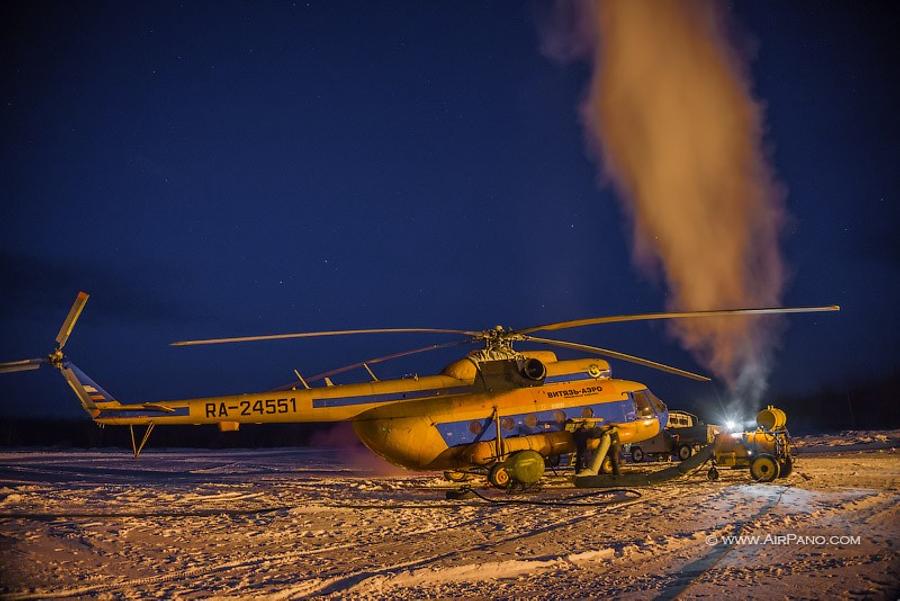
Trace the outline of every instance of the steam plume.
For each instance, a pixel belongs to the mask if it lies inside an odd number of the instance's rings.
[[[663,274],[668,288],[671,309],[692,310],[779,305],[784,273],[779,246],[779,234],[784,217],[782,195],[762,152],[763,123],[761,106],[753,100],[741,61],[727,41],[720,5],[704,0],[607,0],[558,5],[554,25],[544,38],[544,52],[561,59],[585,58],[594,66],[590,85],[581,109],[590,148],[602,162],[604,174],[614,183],[632,224],[635,262],[646,272]],[[725,318],[672,321],[672,331],[688,350],[743,397],[763,394],[777,321]]]

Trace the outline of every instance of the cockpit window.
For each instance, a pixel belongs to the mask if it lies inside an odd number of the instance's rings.
[[[651,392],[647,389],[646,393],[649,397],[652,405],[656,412],[660,414],[667,410],[663,402]]]
[[[643,418],[649,418],[654,416],[654,412],[650,400],[650,395],[648,390],[643,390],[632,393],[635,403],[638,417]]]

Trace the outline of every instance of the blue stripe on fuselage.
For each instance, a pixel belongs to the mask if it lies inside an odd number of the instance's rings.
[[[587,402],[578,406],[503,416],[501,422],[510,418],[514,421],[511,429],[503,429],[503,437],[509,437],[557,431],[564,429],[566,419],[583,418],[585,409],[591,408],[593,418],[601,418],[606,422],[620,423],[633,421],[637,418],[634,403],[630,398],[617,401],[595,403]],[[435,425],[448,447],[472,443],[477,437],[481,440],[490,440],[496,437],[496,423],[493,419],[481,433],[484,419],[440,423]],[[526,418],[534,415],[534,425],[530,426],[525,423]]]
[[[343,397],[321,398],[312,400],[312,407],[316,408],[349,406],[361,404],[377,403],[393,401],[420,399],[454,395],[474,392],[474,388],[470,386],[455,387],[423,390],[417,390],[370,395]]]
[[[102,410],[96,419],[117,418],[137,418],[164,417],[189,416],[189,407],[176,408],[172,411],[166,411],[158,409],[147,408],[141,407],[140,409],[132,410],[120,410],[116,409],[106,410]]]

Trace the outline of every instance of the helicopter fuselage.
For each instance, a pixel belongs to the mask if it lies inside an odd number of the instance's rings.
[[[453,363],[439,375],[258,393],[125,405],[108,397],[79,370],[75,373],[88,389],[97,390],[93,415],[96,422],[109,425],[186,425],[219,424],[222,430],[236,430],[241,423],[350,422],[361,441],[376,454],[397,465],[419,470],[456,469],[487,464],[501,456],[522,448],[532,448],[547,456],[575,451],[566,425],[589,417],[595,424],[616,426],[622,443],[638,442],[654,437],[666,423],[668,409],[640,383],[611,378],[607,361],[595,358],[558,361],[553,353],[539,351],[522,353],[523,358],[539,359],[547,368],[544,379],[519,386],[503,380],[484,380],[480,364],[467,358]]]
[[[288,333],[178,341],[174,347],[330,336],[385,334],[433,334],[457,336],[455,340],[373,358],[312,376],[311,381],[324,380],[325,386],[313,387],[295,370],[299,384],[263,392],[123,405],[66,358],[63,350],[90,295],[80,291],[56,337],[57,347],[47,356],[0,363],[0,373],[31,371],[46,365],[57,368],[90,416],[98,425],[129,425],[134,456],[139,456],[155,426],[217,424],[222,432],[238,430],[241,424],[324,422],[350,422],[362,443],[389,461],[408,468],[453,470],[474,467],[488,468],[488,481],[502,488],[511,482],[507,461],[520,485],[527,486],[544,471],[539,457],[550,458],[574,451],[588,439],[602,449],[593,461],[601,465],[611,444],[641,442],[659,434],[668,420],[668,409],[643,384],[612,378],[608,362],[600,357],[617,359],[697,381],[710,381],[709,377],[655,361],[609,349],[534,334],[595,325],[636,321],[839,311],[839,305],[789,308],[781,307],[647,313],[593,317],[515,329],[498,325],[485,331],[438,328],[379,328]],[[446,367],[440,374],[381,381],[369,366],[429,351],[474,344],[484,345]],[[513,344],[527,343],[589,353],[591,358],[561,361],[550,351],[516,351]],[[335,386],[329,377],[363,367],[373,381]],[[133,426],[147,426],[139,444]],[[594,473],[603,467],[591,465]]]

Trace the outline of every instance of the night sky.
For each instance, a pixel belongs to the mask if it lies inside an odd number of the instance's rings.
[[[448,338],[397,335],[191,348],[168,347],[179,339],[342,328],[524,326],[587,316],[664,310],[666,289],[634,268],[622,209],[587,152],[576,110],[589,74],[586,64],[562,65],[540,54],[538,5],[523,3],[348,3],[330,2],[102,3],[5,2],[2,7],[2,161],[0,165],[0,361],[45,355],[78,289],[93,295],[65,350],[79,366],[125,403],[261,390],[291,381],[293,367],[306,374]],[[852,386],[896,373],[898,362],[898,176],[897,11],[876,3],[746,2],[730,5],[742,47],[749,56],[755,96],[766,105],[767,144],[791,214],[783,243],[790,274],[784,305],[841,304],[843,312],[787,319],[768,399]],[[79,403],[58,374],[46,370],[4,376],[0,414],[79,416]],[[566,337],[702,371],[658,322],[570,330]],[[670,405],[714,413],[725,386],[693,382],[613,361],[614,374],[645,382]],[[379,367],[382,377],[432,372],[461,354],[453,349]],[[335,378],[339,383],[366,379],[361,372]]]

